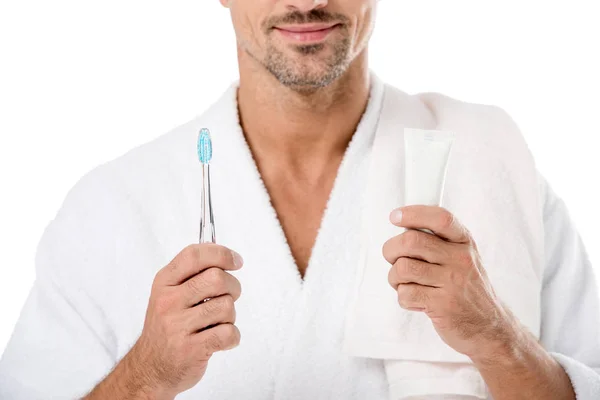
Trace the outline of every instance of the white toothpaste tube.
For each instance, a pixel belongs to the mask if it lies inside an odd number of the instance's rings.
[[[441,206],[442,202],[446,175],[451,150],[455,137],[454,133],[446,131],[405,128],[404,132],[405,148],[405,200],[404,205],[418,205]],[[433,233],[426,229],[420,229],[425,232]]]

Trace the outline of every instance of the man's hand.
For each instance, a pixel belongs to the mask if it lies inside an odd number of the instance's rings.
[[[496,348],[506,344],[517,328],[514,317],[503,306],[495,294],[482,265],[476,245],[468,230],[446,209],[440,207],[416,205],[404,207],[391,213],[390,220],[397,226],[408,228],[405,232],[388,240],[383,247],[383,255],[392,266],[388,276],[389,284],[397,291],[399,305],[405,309],[425,312],[430,318],[437,332],[446,343],[457,351],[470,357],[492,356]],[[416,229],[429,229],[433,235]]]
[[[576,396],[568,375],[562,367],[542,346],[539,342],[498,299],[494,292],[481,261],[476,244],[467,229],[448,211],[439,207],[417,205],[404,207],[393,211],[390,216],[391,223],[409,230],[386,241],[383,250],[384,258],[393,265],[389,272],[389,283],[397,291],[399,305],[406,309],[425,312],[430,318],[438,334],[449,346],[471,358],[484,379],[493,398],[499,400],[544,399],[557,399],[574,400]],[[435,234],[423,232],[417,229],[428,229]]]
[[[166,266],[155,275],[142,333],[133,347],[113,371],[86,399],[151,399],[155,400],[172,399],[178,394],[192,387],[201,380],[213,353],[237,347],[240,340],[240,332],[234,324],[236,318],[234,303],[241,295],[241,286],[238,280],[226,271],[239,269],[243,262],[238,254],[222,246],[214,244],[195,244],[186,247]]]

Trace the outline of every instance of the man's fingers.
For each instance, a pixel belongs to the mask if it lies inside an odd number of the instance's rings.
[[[211,267],[183,282],[177,289],[181,291],[181,295],[185,302],[184,307],[192,307],[207,298],[212,298],[228,294],[236,301],[241,295],[241,285],[238,279],[233,276],[229,273],[217,267]]]
[[[428,263],[423,261],[405,257],[401,257],[395,262],[389,272],[388,276],[388,280],[391,286],[396,290],[399,284],[412,283],[416,283],[422,285],[434,287],[444,287],[446,270],[444,266]]]
[[[457,243],[468,243],[472,240],[468,231],[451,212],[442,207],[419,205],[404,206],[394,211],[390,214],[390,221],[395,225],[411,229],[428,229],[440,237],[446,240]]]
[[[230,295],[225,295],[213,298],[209,301],[199,304],[192,308],[184,310],[184,323],[189,333],[194,334],[201,330],[214,325],[226,323],[234,324],[236,319],[236,314],[233,297]]]
[[[231,349],[239,345],[240,341],[240,331],[234,324],[220,324],[208,329],[200,332],[193,335],[194,347],[198,348],[201,353],[200,356],[201,359],[209,359],[215,352],[227,350]]]
[[[441,264],[447,261],[449,257],[450,248],[453,244],[445,241],[437,236],[422,232],[414,229],[410,229],[399,235],[393,237],[386,242],[383,247],[383,256],[390,264],[394,264],[399,258],[404,257],[419,259],[430,263]]]
[[[216,267],[225,270],[236,270],[242,267],[243,261],[239,254],[223,246],[210,243],[204,243],[200,244],[193,244],[186,247],[166,266],[157,273],[157,280],[163,285],[167,285],[174,286],[182,283],[191,277],[211,267]]]
[[[421,285],[414,283],[407,283],[405,284],[400,284],[397,289],[398,298],[398,302],[401,307],[405,309],[419,311],[423,311],[429,308],[431,297],[435,291],[440,289]]]

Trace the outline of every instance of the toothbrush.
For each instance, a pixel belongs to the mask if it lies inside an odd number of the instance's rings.
[[[210,162],[212,158],[212,145],[210,132],[207,128],[202,128],[199,133],[197,150],[199,159],[202,166],[202,176],[203,180],[201,202],[201,215],[199,243],[216,243],[215,227],[214,222],[211,197],[210,178]]]
[[[199,240],[200,243],[216,243],[215,230],[212,207],[210,183],[210,162],[212,158],[212,144],[209,130],[203,127],[199,133],[197,149],[199,160],[202,166],[202,175],[201,214]],[[213,299],[209,297],[200,301],[200,305]]]

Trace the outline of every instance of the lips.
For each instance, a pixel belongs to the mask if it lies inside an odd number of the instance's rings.
[[[320,23],[322,24],[310,24],[279,26],[275,27],[278,29],[285,30],[291,32],[303,33],[306,32],[313,32],[327,29],[332,27],[338,24],[331,24],[333,23],[326,24]]]
[[[338,24],[333,24],[308,24],[296,25],[278,26],[274,27],[274,30],[280,33],[285,38],[289,40],[306,43],[307,42],[317,42],[322,41],[340,25]]]

